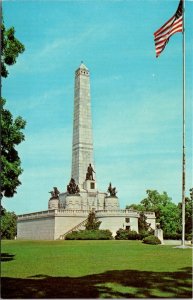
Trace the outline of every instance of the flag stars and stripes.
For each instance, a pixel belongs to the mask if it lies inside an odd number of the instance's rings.
[[[159,29],[154,33],[154,37],[156,53],[156,57],[158,57],[164,49],[169,40],[172,35],[178,32],[183,32],[183,0],[180,0],[180,2],[177,10],[175,14]]]

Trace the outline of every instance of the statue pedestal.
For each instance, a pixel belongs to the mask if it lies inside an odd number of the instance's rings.
[[[49,210],[54,209],[58,209],[59,207],[59,199],[57,198],[52,198],[54,199],[50,199],[48,203],[48,208]]]
[[[154,235],[159,238],[159,239],[161,242],[161,244],[164,244],[163,239],[163,230],[158,228],[155,229],[155,234]]]
[[[70,194],[66,196],[65,203],[65,209],[72,210],[81,210],[82,208],[82,197],[78,194]]]
[[[114,196],[109,196],[105,197],[105,210],[115,210],[119,209],[119,201],[118,197]]]
[[[83,189],[87,190],[89,192],[96,192],[97,188],[96,183],[94,180],[85,180],[83,184]]]

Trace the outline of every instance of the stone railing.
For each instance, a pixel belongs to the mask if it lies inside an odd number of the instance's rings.
[[[66,216],[88,216],[89,212],[89,210],[75,210],[71,209],[73,210],[62,209],[58,209],[56,210],[55,211],[55,215]]]
[[[58,216],[83,216],[87,217],[89,213],[89,211],[87,210],[74,210],[56,209],[51,209],[53,210],[49,210],[37,212],[26,214],[18,215],[17,217],[18,221],[29,219],[33,219],[45,217]]]
[[[58,216],[83,216],[87,217],[90,211],[88,210],[75,210],[57,209],[51,209],[53,210],[49,210],[37,212],[26,214],[18,215],[18,221],[29,219],[33,219],[45,217]],[[114,216],[133,217],[139,217],[139,212],[134,210],[126,209],[122,209],[118,210],[116,209],[114,210],[97,210],[95,211],[96,215],[96,217]],[[150,218],[155,218],[155,213],[153,212],[144,212],[147,217]]]
[[[31,219],[45,217],[54,216],[55,214],[55,210],[53,209],[54,210],[49,210],[37,212],[26,214],[18,215],[17,217],[18,221],[25,219]]]
[[[150,217],[155,217],[155,212],[144,212],[145,216]]]
[[[132,217],[138,217],[139,215],[140,214],[136,211],[132,210],[126,210],[128,209],[123,210],[119,209],[121,210],[100,210],[96,211],[96,217],[102,217],[111,216],[115,216]]]

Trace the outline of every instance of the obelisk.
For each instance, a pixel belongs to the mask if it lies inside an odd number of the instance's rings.
[[[80,189],[83,188],[83,183],[86,178],[87,169],[90,163],[91,163],[94,169],[93,158],[93,150],[92,127],[91,109],[90,88],[90,76],[88,68],[82,62],[80,66],[75,72],[74,100],[74,109],[73,130],[72,153],[72,170],[71,177],[74,178]]]

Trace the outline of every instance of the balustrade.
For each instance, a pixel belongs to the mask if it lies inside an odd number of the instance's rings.
[[[18,220],[27,219],[31,219],[43,217],[56,216],[82,216],[82,215],[86,216],[88,215],[90,211],[88,210],[75,210],[57,209],[53,209],[51,210],[44,211],[38,212],[34,212],[34,213],[18,215]],[[134,210],[125,209],[122,209],[118,210],[96,210],[96,215],[97,217],[108,216],[129,216],[138,217],[140,213]],[[153,212],[144,212],[147,217],[155,217],[155,213]]]

